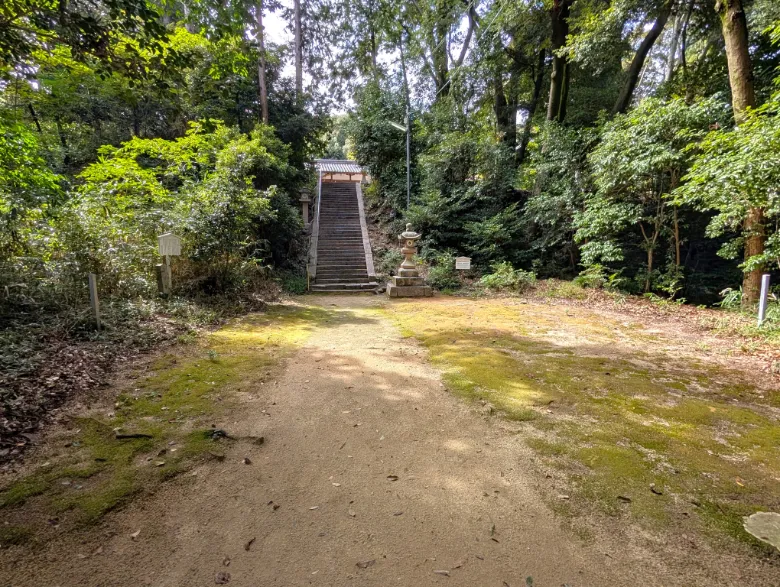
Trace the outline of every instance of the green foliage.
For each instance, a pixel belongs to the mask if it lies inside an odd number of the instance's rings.
[[[383,275],[394,275],[398,269],[404,258],[399,249],[395,248],[391,248],[383,251],[379,254],[376,268],[379,273]]]
[[[405,134],[392,126],[388,121],[403,122],[404,116],[404,106],[402,96],[395,88],[384,89],[375,81],[371,81],[356,93],[356,109],[346,123],[348,131],[353,138],[357,161],[368,168],[373,179],[377,183],[381,200],[384,205],[395,211],[404,209],[406,205],[406,163]]]
[[[684,179],[686,183],[674,192],[676,201],[716,212],[707,229],[710,237],[737,233],[736,237],[727,241],[719,252],[725,258],[736,258],[746,236],[741,227],[751,208],[763,209],[767,225],[780,217],[780,204],[777,197],[777,187],[780,183],[780,161],[776,155],[780,150],[780,92],[763,107],[749,112],[745,120],[733,128],[720,128],[709,133],[703,141],[690,171]],[[780,235],[773,231],[767,239],[764,253],[747,259],[742,266],[745,271],[774,261],[780,254]]]
[[[525,178],[528,188],[532,190],[523,209],[522,222],[527,250],[526,256],[534,263],[535,269],[548,276],[573,271],[575,267],[573,260],[576,254],[573,223],[576,215],[582,209],[584,194],[589,188],[589,171],[586,158],[587,150],[596,137],[594,130],[565,127],[548,121],[543,127],[537,144],[533,145],[529,172]]]
[[[162,47],[160,41],[165,38],[166,30],[161,22],[158,8],[145,0],[106,0],[90,1],[78,0],[66,3],[55,2],[51,0],[28,0],[23,2],[10,2],[4,5],[3,18],[0,22],[0,65],[14,66],[31,58],[38,49],[46,49],[53,39],[68,46],[80,60],[95,59],[104,67],[127,68],[133,61],[132,57],[124,59],[115,53],[113,41],[119,36],[125,35],[136,39],[139,50],[161,51]],[[133,73],[144,72],[141,68]]]
[[[289,272],[284,272],[281,276],[281,284],[283,291],[290,294],[297,295],[304,295],[308,290],[307,276]]]
[[[611,273],[607,268],[599,264],[590,264],[572,281],[577,285],[585,288],[602,289],[619,289],[625,280],[620,276],[620,272]]]
[[[605,124],[600,143],[589,156],[596,190],[588,195],[583,211],[575,215],[576,238],[581,244],[582,264],[612,264],[626,260],[626,248],[635,247],[647,253],[646,267],[636,275],[647,291],[659,278],[654,252],[665,243],[671,250],[674,225],[679,213],[676,209],[669,211],[668,197],[688,168],[695,146],[706,133],[709,127],[723,117],[724,107],[714,99],[687,104],[681,99],[666,101],[649,98],[625,115],[619,115]],[[667,275],[665,289],[674,288],[675,278]]]
[[[456,289],[460,287],[460,279],[457,271],[455,268],[455,256],[449,252],[436,253],[429,256],[431,264],[428,274],[428,283],[433,287],[441,291],[452,290]]]
[[[37,138],[28,127],[0,116],[0,261],[6,261],[11,254],[23,252],[26,248],[28,233],[37,222],[50,215],[61,204],[63,193],[63,178],[50,170],[44,158]]]
[[[532,272],[514,269],[510,263],[506,262],[499,262],[492,265],[492,273],[484,275],[478,282],[489,289],[498,290],[509,290],[519,292],[525,291],[534,285],[536,281],[536,275]]]

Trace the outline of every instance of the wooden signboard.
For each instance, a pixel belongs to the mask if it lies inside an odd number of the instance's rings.
[[[471,270],[471,258],[467,257],[457,257],[455,261],[455,268],[458,270]]]
[[[158,236],[158,242],[159,254],[162,256],[179,256],[181,253],[181,238],[171,233],[167,233],[162,235]]]

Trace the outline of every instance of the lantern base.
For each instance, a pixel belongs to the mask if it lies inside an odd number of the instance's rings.
[[[402,277],[411,278],[419,278],[419,273],[418,269],[414,268],[404,268],[402,265],[398,270],[398,276]]]
[[[412,277],[401,277],[397,276],[391,278],[387,285],[387,295],[390,297],[428,297],[432,296],[432,288],[424,284],[424,279],[416,276]]]

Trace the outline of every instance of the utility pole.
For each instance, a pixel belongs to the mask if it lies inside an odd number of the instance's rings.
[[[410,137],[411,133],[410,120],[410,114],[408,105],[407,103],[405,120],[406,132],[406,161],[407,183],[407,203],[406,207],[408,212],[410,205],[411,180],[410,171],[410,160],[411,156],[410,149]]]

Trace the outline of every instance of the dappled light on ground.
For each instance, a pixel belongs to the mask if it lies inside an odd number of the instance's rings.
[[[780,396],[776,390],[758,389],[745,380],[744,374],[688,356],[681,356],[673,341],[651,339],[644,328],[571,309],[519,303],[515,300],[458,300],[444,297],[433,302],[393,304],[386,312],[409,335],[421,340],[453,393],[491,404],[508,419],[527,422],[527,443],[545,458],[548,467],[565,474],[574,491],[572,498],[552,505],[566,514],[586,514],[595,506],[610,514],[631,513],[633,518],[654,529],[676,524],[732,536],[763,548],[741,529],[742,517],[758,510],[780,508],[780,452]]]

